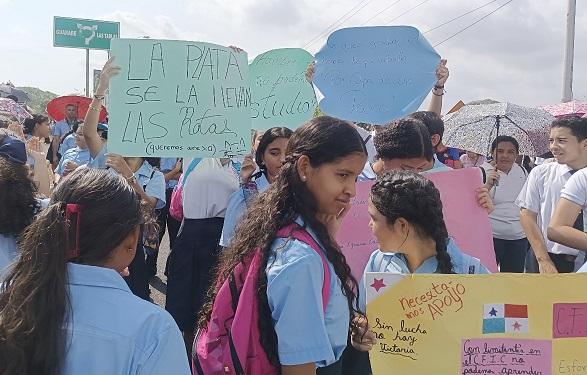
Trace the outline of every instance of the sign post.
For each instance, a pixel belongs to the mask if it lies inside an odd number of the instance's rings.
[[[96,20],[67,18],[54,16],[53,43],[54,47],[82,48],[86,50],[86,96],[89,96],[89,49],[104,50],[110,50],[110,41],[115,38],[119,38],[120,30],[120,22],[111,22]]]

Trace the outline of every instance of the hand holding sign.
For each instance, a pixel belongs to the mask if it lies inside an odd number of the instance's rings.
[[[316,55],[316,73],[313,80],[320,108],[327,114],[347,120],[382,125],[396,118],[400,118],[418,109],[435,82],[448,77],[448,71],[438,69],[443,77],[437,78],[435,73],[440,57],[416,28],[404,26],[391,26],[387,27],[365,27],[340,29],[330,35],[326,44]]]

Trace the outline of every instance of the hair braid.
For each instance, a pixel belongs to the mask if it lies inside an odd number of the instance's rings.
[[[399,218],[403,218],[416,227],[421,234],[434,240],[436,244],[436,258],[438,262],[438,270],[442,273],[454,273],[453,267],[450,256],[447,251],[447,244],[448,232],[443,218],[442,203],[439,192],[431,181],[420,175],[404,171],[395,171],[383,175],[373,186],[371,192],[371,199],[374,205],[391,225]]]

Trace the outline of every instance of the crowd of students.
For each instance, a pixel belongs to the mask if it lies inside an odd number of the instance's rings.
[[[98,123],[99,109],[112,77],[120,71],[111,58],[106,64],[84,122],[78,121],[74,106],[66,106],[66,119],[53,126],[51,148],[43,140],[50,136],[49,118],[39,115],[0,132],[0,374],[130,374],[192,373],[370,374],[368,351],[377,343],[367,321],[364,280],[356,280],[336,241],[340,225],[350,208],[357,181],[374,180],[368,204],[370,227],[380,246],[368,260],[365,272],[416,273],[490,273],[479,260],[462,252],[448,235],[439,190],[422,174],[443,172],[455,168],[478,168],[481,188],[477,189],[477,203],[488,211],[496,258],[500,271],[549,273],[582,271],[587,245],[583,216],[587,200],[587,119],[571,116],[557,119],[551,125],[550,142],[553,158],[529,170],[520,160],[518,140],[506,135],[495,138],[488,156],[447,148],[442,142],[444,126],[439,113],[448,72],[444,59],[439,66],[430,111],[417,112],[374,129],[372,138],[362,136],[354,123],[327,116],[312,118],[294,131],[278,126],[263,132],[252,132],[252,153],[243,159],[157,158],[127,157],[107,152],[107,125]],[[258,358],[241,358],[242,373],[234,362],[228,364],[218,360],[228,348],[215,332],[231,331],[230,321],[219,321],[218,307],[229,306],[236,313],[247,296],[253,299],[252,326],[236,328],[255,332]],[[157,274],[157,247],[167,231],[171,248],[166,268],[167,290],[165,310],[149,302],[148,278]],[[182,220],[173,217],[170,206],[177,183],[181,184]],[[310,66],[306,75],[311,84],[314,66]],[[53,162],[54,180],[46,171]],[[243,295],[246,282],[253,294]]]

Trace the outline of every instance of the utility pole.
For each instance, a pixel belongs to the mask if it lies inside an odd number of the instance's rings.
[[[567,26],[566,33],[565,48],[563,66],[563,86],[561,102],[568,102],[573,100],[572,83],[573,85],[573,70],[574,50],[575,28],[576,0],[568,0]]]

